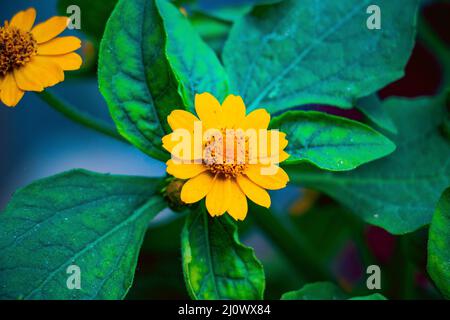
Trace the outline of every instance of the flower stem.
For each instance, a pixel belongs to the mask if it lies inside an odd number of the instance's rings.
[[[331,276],[318,262],[313,252],[308,248],[290,231],[289,231],[277,217],[267,209],[252,204],[252,217],[258,226],[283,253],[295,268],[299,275],[305,280],[313,282],[314,281],[323,281],[330,280]]]
[[[122,142],[127,142],[115,129],[110,126],[105,122],[93,118],[89,115],[66,103],[54,95],[47,91],[38,94],[38,97],[45,102],[52,108],[67,118],[85,127],[98,132]]]
[[[450,84],[450,47],[446,45],[438,35],[432,28],[423,16],[419,18],[418,29],[418,37],[421,41],[434,55],[438,61],[442,68],[444,77],[442,86],[444,87],[440,88],[445,90],[449,88]]]

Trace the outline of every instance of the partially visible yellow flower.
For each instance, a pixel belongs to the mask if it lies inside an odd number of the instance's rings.
[[[175,110],[168,117],[168,122],[173,132],[163,137],[163,147],[172,154],[172,159],[167,162],[167,172],[179,179],[187,180],[181,190],[181,200],[189,204],[197,202],[206,197],[206,208],[211,216],[219,216],[227,212],[236,220],[244,220],[248,212],[247,198],[259,205],[270,208],[271,202],[270,196],[266,189],[273,190],[284,188],[290,179],[285,171],[277,165],[289,157],[284,150],[288,143],[285,134],[275,130],[268,130],[270,119],[269,113],[263,109],[256,110],[247,115],[245,105],[241,97],[232,95],[228,96],[222,105],[210,93],[196,94],[195,107],[198,118],[189,112],[181,110]],[[180,149],[183,132],[188,132],[192,139],[187,139],[190,144],[188,148]],[[202,132],[218,132],[217,136],[210,136],[203,134],[199,138],[197,132],[200,125]],[[257,132],[259,136],[255,138],[242,132]],[[201,146],[201,153],[195,148]]]
[[[33,27],[36,16],[36,11],[33,7],[16,14],[10,21],[6,21],[0,29],[0,101],[10,107],[16,106],[22,98],[26,90],[39,92],[64,80],[64,71],[78,70],[82,63],[81,57],[73,52],[81,47],[81,42],[76,36],[58,37],[67,27],[70,18],[64,17],[53,17],[46,21]]]

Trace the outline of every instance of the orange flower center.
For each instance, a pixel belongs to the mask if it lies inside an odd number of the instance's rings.
[[[33,56],[37,54],[37,43],[30,32],[26,32],[8,24],[8,22],[5,22],[4,26],[0,28],[0,76],[3,76],[10,71],[16,68],[23,66],[28,63]]]
[[[211,139],[204,144],[205,155],[203,162],[213,174],[219,174],[225,177],[225,178],[236,177],[241,174],[246,170],[249,158],[248,145],[248,138],[244,136],[225,129],[221,129],[221,135],[211,137]]]

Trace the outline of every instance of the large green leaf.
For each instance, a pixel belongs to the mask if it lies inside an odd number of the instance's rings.
[[[428,252],[428,271],[437,286],[445,296],[446,298],[450,299],[450,187],[443,194],[439,202],[433,217],[429,233]]]
[[[422,98],[414,100],[394,98],[387,101],[384,106],[398,129],[398,136],[391,137],[397,146],[396,152],[387,157],[373,162],[350,172],[340,173],[324,172],[306,165],[286,168],[290,177],[293,182],[323,191],[342,203],[369,223],[379,226],[395,234],[402,234],[411,232],[430,222],[434,211],[434,207],[444,189],[450,185],[450,141],[443,136],[442,124],[447,114],[443,97],[436,98]]]
[[[402,76],[414,44],[416,17],[419,0],[345,0],[333,1],[311,0],[286,0],[278,4],[257,7],[248,15],[236,23],[225,46],[223,58],[235,90],[242,96],[251,109],[259,106],[267,108],[272,112],[302,104],[315,103],[335,105],[346,108],[352,107],[355,100],[373,93]],[[368,7],[375,4],[381,7],[382,19],[382,30],[369,30],[366,26],[366,22],[370,15],[366,13]]]
[[[381,134],[369,127],[361,123],[344,118],[330,115],[325,113],[310,111],[290,111],[274,119],[271,123],[271,127],[286,133],[289,143],[285,151],[291,155],[286,164],[294,164],[305,161],[313,164],[323,169],[334,171],[345,171],[354,169],[363,164],[385,156],[391,153],[395,150],[395,145],[388,139]]]
[[[227,215],[219,218],[211,218],[203,207],[189,215],[182,233],[182,249],[183,269],[187,288],[192,298],[197,299],[262,299],[265,285],[264,271],[261,264],[256,258],[253,250],[241,244],[238,239],[237,228],[234,222]]]
[[[380,294],[374,294],[366,296],[349,298],[348,294],[345,294],[340,288],[333,284],[328,282],[319,282],[305,285],[302,289],[295,291],[288,292],[282,295],[281,299],[284,300],[387,300],[384,296]]]
[[[101,45],[99,61],[99,81],[100,89],[108,104],[112,116],[120,133],[137,147],[151,156],[164,161],[169,156],[161,149],[161,139],[168,130],[166,116],[174,109],[183,107],[182,100],[178,93],[178,84],[167,60],[165,53],[165,47],[166,43],[164,27],[153,0],[120,0],[107,24]]]
[[[155,215],[165,207],[164,201],[157,195],[160,179],[105,175],[76,170],[38,181],[18,191],[4,212],[0,213],[0,299],[120,299],[125,296],[132,283],[140,247],[149,222]],[[81,290],[69,290],[66,284],[69,275],[66,271],[69,265],[77,265],[81,271]]]
[[[161,137],[169,131],[167,116],[175,109],[182,109],[186,107],[192,107],[195,93],[211,92],[221,99],[227,94],[228,88],[227,76],[214,53],[195,32],[193,28],[176,8],[166,1],[144,0],[120,0],[107,24],[101,47],[99,65],[99,79],[100,89],[108,104],[112,116],[120,133],[137,147],[151,156],[164,161],[169,155],[161,149]]]

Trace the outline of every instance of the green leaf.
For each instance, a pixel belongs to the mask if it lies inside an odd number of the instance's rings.
[[[331,283],[327,282],[316,282],[318,283],[309,284],[305,285],[302,289],[295,291],[288,292],[282,295],[281,300],[345,300],[347,297],[347,295],[343,293],[341,289],[335,285]]]
[[[438,287],[447,299],[450,299],[450,187],[443,194],[438,204],[432,220],[429,233],[428,252],[428,262],[427,269],[433,280]]]
[[[203,207],[192,213],[188,216],[182,234],[182,249],[183,269],[188,291],[192,298],[201,300],[230,299],[262,299],[265,285],[265,279],[262,265],[257,259],[252,249],[241,244],[238,239],[237,227],[233,221],[227,216],[211,218]]]
[[[316,103],[334,105],[350,109],[356,99],[369,95],[403,76],[405,67],[414,45],[416,18],[419,0],[360,0],[321,1],[317,0],[287,0],[274,5],[257,7],[248,15],[234,25],[224,49],[223,59],[234,89],[242,96],[251,109],[262,106],[273,112],[303,104]],[[368,6],[378,4],[382,12],[382,30],[370,30],[365,26],[370,15],[366,13]]]
[[[379,127],[390,132],[390,133],[397,134],[397,129],[395,125],[390,117],[382,106],[382,103],[379,97],[375,94],[374,94],[367,97],[359,99],[356,103],[356,108],[360,110],[369,120]]]
[[[132,283],[140,247],[149,221],[166,206],[163,199],[157,195],[160,179],[106,175],[77,170],[68,172],[35,182],[16,193],[7,207],[0,215],[0,299],[120,299],[125,296]],[[66,283],[69,276],[66,269],[71,265],[77,265],[81,271],[81,290],[69,290]]]
[[[288,292],[282,295],[281,299],[284,300],[387,300],[383,295],[379,294],[374,294],[366,296],[357,297],[349,298],[340,288],[333,284],[328,282],[319,282],[305,285],[302,289],[295,291]]]
[[[104,0],[100,1],[84,0],[58,0],[58,12],[62,15],[68,15],[67,10],[70,6],[75,5],[79,7],[81,12],[81,31],[92,38],[95,41],[99,43],[103,35],[106,23],[118,1],[119,0]]]
[[[348,119],[319,112],[309,111],[290,111],[274,119],[271,124],[271,127],[287,134],[287,139],[290,141],[285,151],[290,154],[290,158],[286,161],[286,165],[299,163],[304,161],[312,163],[322,169],[334,171],[345,171],[354,169],[363,164],[385,156],[391,153],[395,150],[395,145],[388,139],[381,134],[364,124]]]
[[[100,90],[106,100],[119,132],[134,145],[152,157],[165,161],[168,157],[167,152],[163,151],[161,139],[168,130],[167,115],[176,108],[182,108],[183,103],[181,98],[177,92],[178,84],[167,60],[165,52],[165,31],[153,0],[120,0],[107,24],[101,45],[99,61],[99,80]]]
[[[157,6],[163,21],[167,37],[167,45],[166,52],[168,60],[179,83],[179,90],[185,105],[189,110],[193,111],[195,94],[206,92],[212,93],[219,101],[223,101],[229,93],[228,77],[223,67],[212,49],[203,41],[189,22],[175,6],[165,0],[156,0]]]
[[[450,143],[444,136],[441,128],[443,120],[447,115],[443,97],[432,98],[408,99],[393,98],[385,102],[384,106],[398,129],[399,135],[391,137],[397,146],[396,152],[387,157],[373,162],[350,172],[340,173],[325,172],[306,165],[299,165],[295,167],[286,167],[291,180],[295,183],[323,191],[342,203],[367,222],[381,227],[396,235],[411,232],[430,222],[434,211],[434,207],[441,194],[450,184]]]

